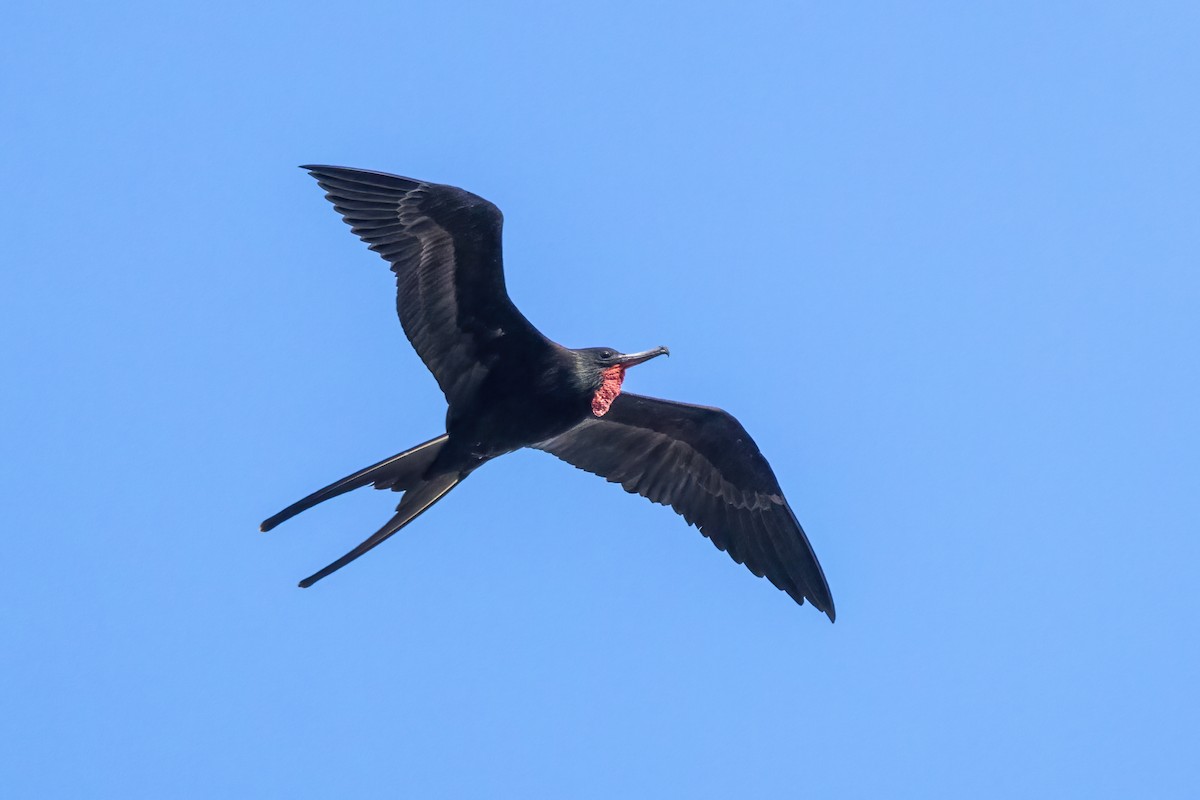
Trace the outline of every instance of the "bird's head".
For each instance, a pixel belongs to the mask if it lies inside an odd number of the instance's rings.
[[[624,374],[627,369],[660,355],[669,355],[669,349],[663,346],[636,353],[622,353],[611,348],[602,347],[590,348],[575,351],[586,387],[593,392],[592,405],[593,414],[598,417],[604,415],[620,392]]]

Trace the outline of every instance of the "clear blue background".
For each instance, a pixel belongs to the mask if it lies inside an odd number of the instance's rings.
[[[2,163],[3,540],[0,791],[5,797],[1197,797],[1200,435],[1197,418],[1200,281],[1200,14],[1193,3],[687,4],[184,4],[99,2],[15,6],[4,11]],[[671,346],[673,355],[633,372],[627,389],[731,409],[760,442],[815,543],[838,603],[837,625],[753,578],[672,514],[540,453],[522,452],[486,467],[404,534],[309,592],[294,583],[357,543],[390,515],[395,495],[360,491],[261,535],[256,523],[314,488],[441,431],[444,401],[394,319],[391,274],[346,230],[297,163],[364,166],[464,186],[504,208],[510,294],[547,334],[568,345]]]

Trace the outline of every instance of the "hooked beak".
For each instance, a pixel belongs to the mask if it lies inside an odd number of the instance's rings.
[[[660,355],[670,355],[670,350],[664,346],[660,346],[649,350],[636,353],[621,355],[617,363],[621,367],[626,369],[649,360]]]

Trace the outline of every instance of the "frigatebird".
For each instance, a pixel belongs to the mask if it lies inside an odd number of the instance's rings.
[[[524,447],[534,447],[674,510],[739,563],[803,604],[806,600],[834,621],[835,607],[820,564],[764,456],[740,423],[726,411],[621,392],[626,369],[670,352],[665,346],[628,354],[606,347],[570,349],[549,340],[520,313],[507,294],[502,267],[502,213],[493,203],[461,189],[359,168],[305,166],[353,232],[389,263],[397,281],[397,310],[404,332],[449,401],[445,433],[322,488],[261,523],[262,532],[323,501],[366,485],[403,492],[393,518],[356,548],[298,584],[305,588],[353,561],[405,527],[487,461]]]

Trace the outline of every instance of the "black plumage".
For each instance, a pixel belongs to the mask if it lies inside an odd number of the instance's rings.
[[[738,562],[747,566],[756,576],[765,577],[799,603],[807,599],[834,619],[834,606],[823,572],[804,532],[787,503],[772,470],[750,436],[736,419],[723,410],[622,393],[603,417],[587,419],[554,439],[534,445],[581,469],[603,477],[630,492],[671,507]]]
[[[439,384],[448,402],[445,434],[349,476],[301,500],[261,524],[264,531],[322,501],[365,485],[405,492],[392,519],[357,548],[299,584],[306,587],[352,561],[407,525],[486,461],[525,446],[540,449],[676,511],[731,556],[802,604],[806,599],[834,620],[834,604],[820,565],[765,459],[740,422],[721,410],[620,393],[624,370],[667,352],[665,347],[627,355],[609,348],[568,349],[547,339],[512,304],[504,284],[501,243],[502,215],[493,204],[464,190],[372,171],[326,166],[307,166],[352,230],[390,263],[397,278],[397,310],[406,335]]]

